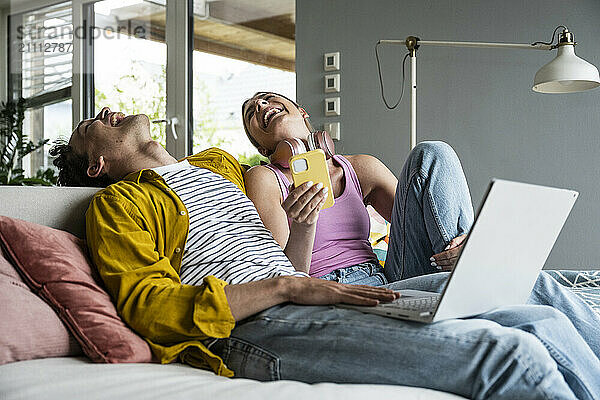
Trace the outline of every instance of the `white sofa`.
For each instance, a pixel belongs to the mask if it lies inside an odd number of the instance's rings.
[[[0,400],[30,399],[144,399],[256,399],[280,398],[285,399],[336,399],[395,398],[407,400],[450,400],[463,398],[452,394],[420,388],[384,385],[363,385],[326,383],[312,384],[290,381],[262,382],[245,379],[230,379],[218,376],[210,372],[175,363],[169,365],[149,364],[95,364],[82,357],[60,357],[16,362],[0,365]],[[84,214],[90,199],[97,189],[85,188],[27,187],[0,187],[0,214],[68,231],[82,238],[84,231]]]

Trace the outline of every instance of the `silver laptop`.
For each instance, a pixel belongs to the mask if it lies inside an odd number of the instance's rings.
[[[575,191],[494,179],[489,186],[474,223],[442,294],[412,290],[400,290],[401,297],[393,302],[371,307],[340,305],[342,307],[385,316],[429,323],[447,319],[474,316],[501,306],[525,304],[537,278],[578,196]]]

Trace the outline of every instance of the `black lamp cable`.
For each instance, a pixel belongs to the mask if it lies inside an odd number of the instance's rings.
[[[382,42],[378,41],[375,46],[375,52],[377,63],[379,79],[381,91],[381,95],[384,103],[387,108],[391,110],[396,108],[401,101],[403,97],[404,92],[405,70],[405,62],[407,58],[410,54],[408,52],[405,56],[402,63],[402,78],[401,93],[399,98],[397,102],[392,106],[389,105],[385,97],[384,89],[384,85],[382,75],[378,51],[378,47]]]
[[[548,45],[552,45],[554,41],[555,36],[558,30],[561,28],[568,30],[567,26],[559,25],[560,26],[556,27],[552,35],[551,40],[550,42],[540,42],[540,41],[532,43],[531,45],[534,46],[540,44]]]

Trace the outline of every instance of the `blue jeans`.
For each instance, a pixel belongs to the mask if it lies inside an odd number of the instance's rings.
[[[556,368],[573,394],[579,399],[600,399],[600,317],[584,302],[577,296],[561,285],[547,273],[542,271],[539,275],[526,305],[504,307],[464,320],[449,320],[458,323],[472,323],[478,320],[486,320],[491,321],[505,328],[509,327],[532,335],[546,350]],[[449,275],[446,271],[428,275],[415,277],[385,285],[395,290],[414,289],[438,292],[442,291]],[[552,388],[548,393],[553,395],[544,398],[563,398],[560,390]],[[458,334],[460,327],[455,326],[452,333]],[[480,351],[486,351],[484,346]],[[504,334],[513,334],[505,331]],[[542,360],[531,360],[537,362]]]
[[[384,285],[388,283],[384,273],[384,269],[380,264],[373,262],[365,262],[363,263],[333,271],[325,275],[318,277],[321,279],[349,284],[363,285],[380,286]]]
[[[430,388],[476,399],[592,399],[600,397],[600,337],[598,317],[581,301],[543,273],[538,279],[528,305],[501,308],[470,319],[457,319],[428,324],[403,321],[330,306],[305,306],[285,304],[270,308],[238,323],[229,338],[216,341],[211,347],[238,376],[264,380],[288,379],[309,382],[368,383],[395,384]],[[436,142],[425,142],[416,147],[407,161],[398,185],[392,219],[390,250],[384,271],[393,289],[413,289],[441,291],[449,274],[430,268],[428,258],[441,250],[452,238],[468,231],[474,219],[467,187],[457,157],[448,145]]]
[[[397,186],[391,220],[390,241],[386,260],[385,273],[389,282],[393,282],[411,277],[438,272],[436,268],[431,266],[429,258],[434,254],[440,253],[453,238],[469,232],[474,220],[473,208],[467,183],[458,157],[450,146],[442,142],[423,142],[416,146],[405,163]]]

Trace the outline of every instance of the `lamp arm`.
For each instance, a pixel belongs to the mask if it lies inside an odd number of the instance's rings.
[[[423,40],[414,36],[408,36],[405,40],[389,39],[383,39],[378,41],[377,45],[382,44],[405,45],[411,60],[411,143],[411,150],[416,144],[416,121],[417,104],[416,99],[417,95],[416,68],[417,51],[421,45],[452,47],[497,48],[505,48],[531,50],[548,50],[559,49],[557,58],[543,67],[536,75],[533,90],[546,93],[566,93],[586,90],[600,86],[600,79],[597,68],[575,56],[573,48],[576,44],[573,35],[566,26],[559,25],[554,31],[550,42],[518,43],[471,42],[443,41],[433,41]],[[537,78],[543,69],[545,74],[548,66],[558,61],[562,50],[565,55],[567,51],[564,46],[569,46],[570,56],[568,63],[563,60],[561,65],[575,63],[581,71],[574,78],[570,76],[566,78],[562,75],[546,81]],[[575,86],[575,90],[566,90],[552,86],[557,82],[564,82],[579,82],[579,86]],[[556,34],[562,28],[563,32],[559,35],[557,44],[553,44]]]
[[[532,44],[522,43],[501,43],[479,42],[434,41],[422,40],[414,36],[410,36],[403,40],[397,40],[383,39],[378,42],[382,44],[398,44],[405,45],[409,51],[411,62],[411,99],[410,138],[410,145],[411,151],[417,144],[416,130],[417,120],[416,116],[417,112],[417,77],[416,50],[422,45],[440,46],[449,47],[465,47],[488,48],[514,48],[528,50],[552,50],[554,47],[550,44],[537,42]]]
[[[552,45],[541,43],[532,44],[524,43],[505,43],[483,42],[467,42],[445,41],[434,41],[417,39],[418,45],[427,45],[449,47],[466,47],[489,48],[516,48],[530,50],[551,50],[553,49]],[[383,39],[378,42],[385,44],[397,44],[406,45],[406,40],[397,40]]]
[[[547,44],[537,43],[539,44],[515,43],[501,43],[479,42],[463,42],[441,41],[430,41],[420,40],[418,43],[421,45],[431,45],[435,46],[456,47],[466,47],[489,48],[514,48],[530,50],[551,50],[552,46]]]

